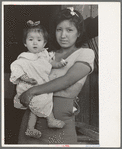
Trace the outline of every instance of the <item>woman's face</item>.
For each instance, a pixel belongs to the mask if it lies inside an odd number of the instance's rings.
[[[69,48],[75,46],[75,43],[79,35],[78,31],[74,24],[72,24],[74,23],[68,20],[65,20],[63,21],[57,25],[56,32],[56,38],[59,45],[63,48]]]

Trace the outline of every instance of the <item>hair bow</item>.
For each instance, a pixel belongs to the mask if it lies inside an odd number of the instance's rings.
[[[77,13],[75,12],[74,11],[74,7],[68,7],[66,8],[70,10],[70,13],[72,16],[77,15],[79,17]]]
[[[40,24],[40,21],[34,22],[32,20],[28,20],[30,21],[27,21],[27,24],[32,26],[36,26]]]

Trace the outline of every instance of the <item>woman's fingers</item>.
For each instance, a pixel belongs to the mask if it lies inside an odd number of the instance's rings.
[[[25,107],[29,107],[28,106],[30,102],[30,100],[34,97],[27,91],[23,93],[22,93],[19,98],[20,99],[20,103],[24,105]]]

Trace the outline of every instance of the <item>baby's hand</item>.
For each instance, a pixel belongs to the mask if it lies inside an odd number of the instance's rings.
[[[27,81],[27,83],[29,83],[33,85],[36,85],[37,83],[37,81],[36,80],[32,78],[28,78]]]
[[[58,64],[59,69],[60,68],[66,66],[68,62],[66,60],[62,59]]]
[[[62,59],[61,62],[62,65],[65,66],[66,66],[68,62],[66,60]]]
[[[25,74],[21,76],[20,79],[25,82],[30,84],[35,85],[37,84],[37,81],[35,79],[31,78],[29,78],[27,74]]]

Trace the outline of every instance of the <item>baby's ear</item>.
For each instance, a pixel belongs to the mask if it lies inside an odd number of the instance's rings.
[[[44,48],[47,43],[47,41],[44,42]]]
[[[25,47],[28,47],[26,46],[28,45],[24,44]]]

